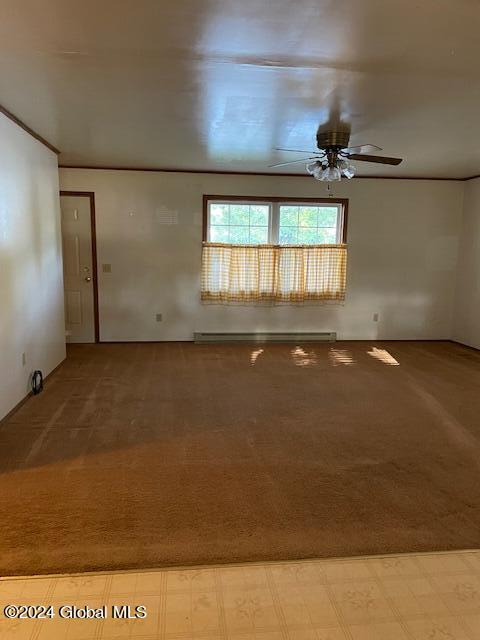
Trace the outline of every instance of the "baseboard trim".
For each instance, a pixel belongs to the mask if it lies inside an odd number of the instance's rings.
[[[448,341],[454,344],[456,344],[475,351],[479,352],[480,350],[480,348],[475,347],[466,343],[459,341],[460,340],[449,339]]]
[[[299,332],[295,333],[287,332],[252,332],[248,333],[220,332],[194,332],[194,343],[199,344],[226,343],[247,342],[260,343],[271,342],[284,343],[327,342],[336,342],[336,332]]]

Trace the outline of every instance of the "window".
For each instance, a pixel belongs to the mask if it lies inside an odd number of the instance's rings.
[[[249,198],[204,196],[204,219],[202,263],[201,296],[203,301],[219,303],[297,303],[309,301],[325,301],[342,302],[345,297],[347,248],[345,243],[347,200],[298,200],[279,198]]]
[[[253,203],[209,202],[209,241],[234,244],[267,244],[269,240],[271,204],[267,203]]]
[[[339,232],[341,228],[341,206],[337,205],[289,205],[279,204],[279,244],[335,244],[340,243]]]
[[[206,202],[204,238],[207,242],[246,245],[272,244],[287,245],[305,245],[338,244],[345,242],[345,201],[303,201],[262,199],[246,200],[228,198],[220,199],[206,197]]]

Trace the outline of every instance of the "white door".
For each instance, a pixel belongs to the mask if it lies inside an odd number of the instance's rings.
[[[95,343],[95,333],[94,276],[92,254],[92,236],[90,198],[85,196],[78,196],[62,195],[60,198],[61,206],[65,307],[66,341],[74,343]]]

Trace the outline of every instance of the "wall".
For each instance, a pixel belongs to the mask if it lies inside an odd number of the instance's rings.
[[[341,339],[442,339],[451,337],[456,262],[464,184],[452,181],[415,181],[360,179],[335,186],[335,195],[350,198],[348,232],[349,254],[346,303],[342,306],[252,307],[204,306],[199,299],[202,210],[202,194],[325,197],[325,186],[310,178],[66,169],[60,171],[61,187],[65,189],[96,192],[98,263],[112,263],[112,273],[99,273],[101,341],[154,340],[191,340],[193,331],[336,331]],[[163,322],[155,322],[155,313],[163,313]],[[373,313],[379,313],[379,322],[373,322]]]
[[[65,358],[63,290],[57,156],[0,113],[0,137],[1,143],[0,166],[0,419],[28,394],[31,371],[40,368],[45,376]],[[22,364],[22,353],[26,355],[26,364]]]
[[[460,240],[460,251],[458,267],[455,307],[454,339],[465,344],[480,349],[480,178],[465,183],[465,189],[462,232]]]

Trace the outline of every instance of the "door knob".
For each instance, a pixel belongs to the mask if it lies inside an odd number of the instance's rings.
[[[84,278],[86,282],[90,282],[91,281],[91,277],[89,276],[87,276]]]

